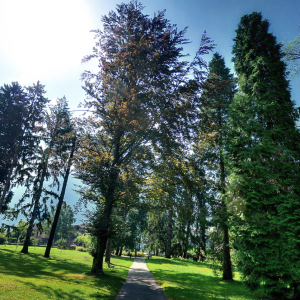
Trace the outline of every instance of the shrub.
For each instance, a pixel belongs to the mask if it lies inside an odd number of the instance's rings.
[[[76,246],[76,249],[74,250],[79,251],[86,252],[89,251],[85,248],[80,246]]]
[[[0,234],[0,244],[4,244],[5,243],[7,238],[6,238],[5,234],[1,233]]]
[[[37,238],[31,237],[30,240],[29,244],[30,246],[34,245],[38,245],[39,241]]]
[[[74,241],[78,244],[82,246],[85,246],[85,248],[91,248],[93,245],[93,238],[90,234],[86,233],[83,234],[78,236],[77,236],[76,240]]]
[[[145,257],[148,255],[146,255],[142,252],[137,252],[137,257]],[[134,257],[135,255],[134,251],[133,253],[132,253]]]
[[[67,247],[66,246],[66,240],[62,238],[62,239],[57,240],[55,243],[60,246],[59,248]]]

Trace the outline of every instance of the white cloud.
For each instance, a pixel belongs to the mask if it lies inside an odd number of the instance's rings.
[[[65,0],[61,1],[55,0],[50,1],[46,0],[11,0],[11,1],[0,1],[0,37],[1,43],[0,54],[5,57],[6,64],[11,66],[17,75],[16,79],[25,84],[47,79],[64,73],[80,66],[82,57],[90,52],[94,43],[93,38],[93,34],[89,33],[93,26],[90,17],[88,8],[84,1],[78,0]]]

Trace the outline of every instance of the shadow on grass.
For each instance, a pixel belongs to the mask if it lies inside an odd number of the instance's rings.
[[[33,290],[35,290],[45,295],[50,299],[54,299],[79,300],[85,299],[86,295],[81,291],[79,289],[75,289],[69,292],[66,291],[60,288],[56,289],[54,289],[47,285],[37,285],[31,282],[26,282],[26,283],[19,281],[20,282],[28,287]]]
[[[68,292],[64,289],[61,288],[55,289],[47,285],[37,285],[33,283],[29,282],[26,282],[25,285],[29,287],[30,289],[35,290],[47,296],[47,298],[52,299],[76,300],[83,300],[87,299],[87,297],[90,299],[96,299],[109,300],[114,299],[116,295],[112,295],[108,293],[104,294],[100,292],[92,293],[88,295],[80,290],[78,289],[72,289],[72,290]],[[25,283],[23,281],[22,284],[24,284]]]
[[[179,298],[192,300],[207,299],[223,300],[226,299],[244,299],[242,300],[259,299],[257,294],[255,294],[248,289],[242,282],[236,281],[231,282],[223,281],[219,278],[212,275],[214,274],[204,274],[197,268],[208,268],[210,264],[190,261],[185,261],[178,259],[173,259],[169,260],[165,259],[155,259],[147,261],[149,268],[156,279],[161,283],[165,283],[164,292],[170,298]],[[176,268],[172,270],[172,265]],[[154,268],[150,268],[152,264]]]
[[[17,276],[34,278],[43,275],[52,277],[62,279],[62,273],[78,273],[82,274],[89,271],[88,267],[86,263],[82,263],[71,261],[71,262],[65,259],[61,259],[57,260],[53,258],[45,258],[38,254],[32,253],[24,254],[10,250],[1,250],[0,268],[2,268],[2,272]],[[61,272],[58,274],[54,273],[57,271]]]
[[[124,282],[129,266],[122,266],[122,261],[131,259],[115,258],[122,269],[115,272],[105,268],[105,276],[94,276],[90,273],[91,261],[80,262],[63,258],[56,259],[54,255],[52,258],[45,258],[40,254],[32,253],[24,254],[7,249],[1,249],[0,254],[0,269],[3,276],[16,276],[20,278],[19,282],[28,287],[46,295],[49,300],[52,296],[56,299],[86,299],[86,294],[84,291],[93,288],[95,293],[89,296],[93,299],[114,299],[114,298]],[[45,281],[49,282],[49,285],[44,285],[42,281],[40,285],[36,282],[41,278]],[[56,286],[50,286],[56,282],[62,283]],[[65,283],[67,288],[62,288]],[[77,289],[74,285],[80,286]],[[87,280],[87,275],[90,275]]]
[[[163,258],[156,258],[152,259],[147,259],[146,261],[150,263],[157,264],[168,264],[173,265],[188,266],[205,267],[210,268],[211,264],[210,264],[206,262],[195,262],[191,260],[178,258],[167,259]]]

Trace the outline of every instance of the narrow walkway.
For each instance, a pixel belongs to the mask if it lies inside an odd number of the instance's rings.
[[[146,265],[145,258],[135,258],[135,259],[129,271],[127,278],[122,287],[115,300],[166,300],[166,299],[161,288],[156,281]]]

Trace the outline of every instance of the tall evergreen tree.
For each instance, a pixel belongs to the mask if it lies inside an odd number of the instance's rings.
[[[45,106],[48,101],[44,96],[44,86],[38,82],[32,86],[22,88],[16,81],[10,85],[5,85],[0,88],[0,214],[3,206],[10,200],[12,195],[11,188],[17,184],[23,184],[25,180],[29,175],[28,163],[34,155],[40,139],[38,134],[44,114],[44,110]]]
[[[297,117],[290,95],[288,82],[286,78],[286,68],[282,58],[281,46],[276,42],[276,38],[268,32],[269,22],[263,19],[260,13],[255,12],[242,17],[237,29],[233,49],[235,69],[238,76],[239,91],[230,107],[230,132],[227,141],[228,160],[231,174],[228,192],[228,204],[233,215],[232,223],[235,234],[235,245],[238,250],[238,261],[246,282],[249,286],[256,287],[261,283],[267,295],[275,298],[283,296],[287,287],[293,287],[296,296],[299,282],[300,247],[298,237],[300,233],[300,208],[299,185],[300,173],[299,164],[300,160],[299,153],[300,136],[295,124]]]
[[[70,114],[68,111],[66,99],[64,98],[59,100],[57,104],[54,107],[50,108],[50,112],[45,115],[44,121],[45,127],[43,131],[42,139],[46,148],[44,149],[40,145],[39,150],[40,155],[36,157],[36,161],[33,167],[36,167],[37,172],[32,176],[34,178],[33,183],[28,177],[28,187],[23,200],[27,199],[31,194],[32,200],[31,204],[27,204],[23,205],[22,200],[18,205],[18,211],[22,211],[30,215],[28,230],[22,251],[22,253],[28,253],[28,248],[31,234],[35,221],[40,230],[41,229],[43,220],[49,217],[48,211],[46,203],[49,198],[49,195],[58,197],[57,195],[45,188],[46,181],[52,177],[54,183],[59,184],[59,180],[58,177],[63,173],[64,180],[62,192],[59,198],[59,203],[62,203],[69,173],[72,159],[69,159],[69,147],[70,149],[70,157],[74,151],[75,135],[70,120]],[[66,173],[60,171],[66,167]]]
[[[209,65],[209,74],[202,96],[202,108],[200,114],[200,120],[199,133],[200,143],[204,144],[205,150],[203,156],[207,154],[206,161],[209,162],[207,169],[216,173],[215,180],[213,187],[211,188],[215,189],[220,199],[219,204],[214,211],[214,216],[221,228],[223,233],[223,257],[222,261],[223,267],[223,280],[232,280],[232,271],[230,254],[229,241],[228,214],[225,203],[225,186],[226,176],[224,142],[226,135],[226,126],[228,122],[228,111],[229,105],[232,101],[235,91],[235,85],[233,74],[230,74],[230,69],[226,67],[224,59],[220,54],[215,53]]]
[[[53,220],[51,229],[44,256],[49,258],[52,245],[59,222],[60,214],[70,173],[74,155],[77,146],[76,141],[76,136],[75,127],[71,120],[71,113],[69,112],[67,100],[64,96],[62,99],[58,99],[57,104],[52,108],[53,116],[57,123],[55,150],[54,156],[56,156],[55,163],[57,164],[57,168],[62,169],[60,173],[63,178],[63,182],[62,186],[58,200],[56,211]]]

